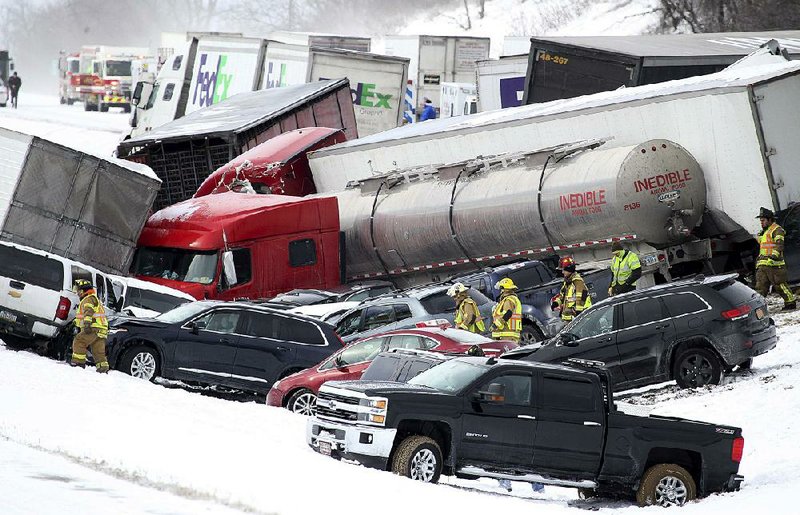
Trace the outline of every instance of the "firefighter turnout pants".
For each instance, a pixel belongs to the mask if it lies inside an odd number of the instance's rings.
[[[106,338],[100,338],[97,334],[81,331],[73,339],[71,364],[77,366],[85,366],[87,350],[91,350],[96,366],[97,372],[108,372],[109,366],[106,355]]]
[[[780,295],[786,304],[793,304],[795,301],[795,297],[787,282],[788,281],[787,270],[785,266],[759,266],[756,270],[756,289],[761,295],[765,297],[769,294],[770,286],[772,286],[774,291]]]

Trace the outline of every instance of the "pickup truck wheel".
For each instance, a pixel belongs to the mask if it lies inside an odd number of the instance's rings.
[[[694,480],[686,469],[676,464],[658,464],[651,467],[645,472],[636,495],[637,501],[640,506],[658,505],[663,507],[680,506],[696,498],[696,485]]]
[[[441,450],[437,442],[429,437],[418,435],[406,437],[397,447],[392,462],[392,472],[412,479],[430,483],[437,483],[442,470],[443,460]]]
[[[311,390],[303,388],[295,392],[289,399],[287,403],[287,408],[288,410],[301,415],[310,416],[314,415],[316,411],[315,409],[317,397]]]
[[[150,348],[143,346],[136,346],[125,353],[120,363],[120,367],[121,371],[134,377],[150,381],[154,381],[159,373],[159,362],[156,353]]]
[[[679,387],[684,388],[694,388],[704,386],[710,384],[719,384],[722,378],[722,364],[715,354],[708,349],[697,347],[686,349],[686,350],[680,353],[675,362],[674,376]]]

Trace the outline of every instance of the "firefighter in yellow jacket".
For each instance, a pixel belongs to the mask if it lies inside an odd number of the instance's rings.
[[[109,366],[106,356],[106,340],[108,332],[108,323],[104,307],[91,284],[88,280],[79,279],[74,282],[74,288],[80,299],[78,311],[74,322],[78,331],[73,340],[71,366],[85,367],[87,349],[91,349],[97,372],[108,373]]]
[[[492,318],[492,338],[496,340],[508,340],[519,342],[522,329],[522,306],[520,301],[516,294],[517,287],[511,279],[506,277],[496,283],[494,287],[501,291],[499,300],[493,309]]]
[[[561,269],[564,279],[559,293],[552,302],[551,307],[554,311],[560,310],[560,316],[563,321],[568,322],[588,308],[592,305],[591,297],[584,281],[576,271],[576,265],[573,258],[568,256],[561,259],[559,263],[559,269]]]
[[[476,303],[467,293],[468,289],[464,284],[457,282],[447,290],[447,294],[455,299],[457,307],[454,321],[456,328],[461,329],[480,334],[485,331],[485,325]]]
[[[769,294],[770,286],[783,298],[784,302],[783,310],[791,310],[796,308],[796,301],[795,296],[787,283],[787,271],[784,259],[784,248],[785,232],[783,228],[776,223],[774,213],[770,210],[762,207],[758,216],[762,229],[758,235],[759,247],[759,253],[756,265],[756,289],[764,298]]]

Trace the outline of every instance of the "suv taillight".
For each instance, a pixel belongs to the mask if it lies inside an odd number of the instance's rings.
[[[65,320],[67,319],[70,311],[71,305],[71,301],[67,298],[61,295],[59,302],[57,310],[55,315],[57,319]]]
[[[735,462],[740,463],[743,455],[744,441],[744,437],[738,437],[734,439],[731,452],[731,459]]]
[[[721,316],[728,320],[735,320],[746,317],[750,313],[752,309],[749,305],[742,305],[735,308],[721,312]]]

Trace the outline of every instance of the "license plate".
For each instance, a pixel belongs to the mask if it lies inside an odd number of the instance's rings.
[[[645,266],[649,266],[654,265],[658,263],[658,257],[655,255],[645,255],[647,256],[643,256],[643,259]]]
[[[765,312],[763,308],[757,308],[756,311],[756,316],[759,320],[764,318],[765,314]]]
[[[2,319],[13,323],[17,321],[17,315],[4,311],[0,311],[0,319]]]
[[[332,447],[331,443],[326,441],[320,440],[319,443],[319,452],[324,455],[329,456],[330,456],[332,451]]]

